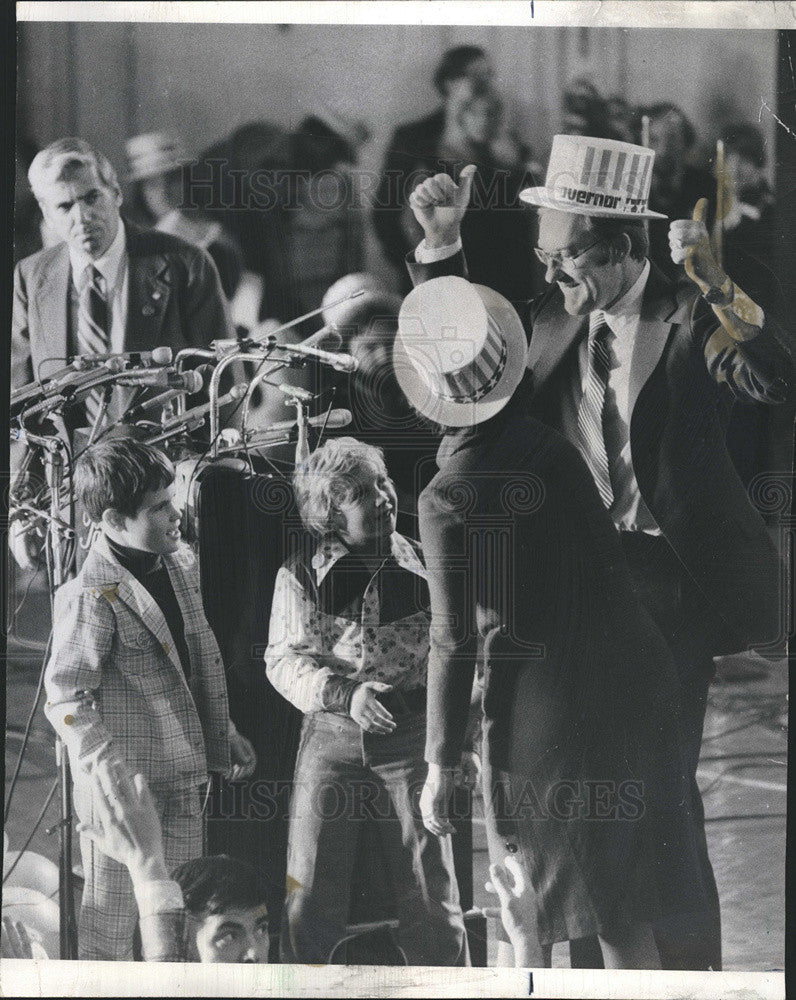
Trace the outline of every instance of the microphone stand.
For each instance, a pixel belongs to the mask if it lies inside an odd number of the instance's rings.
[[[77,930],[74,905],[74,878],[72,868],[72,829],[73,817],[70,768],[63,741],[56,735],[55,756],[59,774],[60,798],[60,817],[56,826],[59,833],[59,919],[60,959],[67,960],[77,959]],[[65,528],[61,519],[59,501],[64,478],[66,443],[57,436],[44,437],[25,432],[28,441],[39,446],[43,453],[46,479],[50,492],[50,506],[45,544],[47,554],[48,582],[52,607],[56,590],[65,582],[66,572],[62,542]],[[52,826],[47,832],[53,832]]]
[[[101,402],[91,429],[86,447],[89,447],[94,444],[97,438],[99,430],[104,421],[108,408],[113,388],[113,384],[107,383],[102,390]]]

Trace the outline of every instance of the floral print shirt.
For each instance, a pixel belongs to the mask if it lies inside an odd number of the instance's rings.
[[[365,680],[380,681],[405,691],[426,686],[430,618],[426,574],[418,544],[394,532],[391,538],[391,551],[375,572],[368,571],[354,553],[335,537],[325,537],[309,552],[297,553],[282,566],[276,580],[265,661],[267,674],[274,687],[302,712],[327,711],[347,713],[354,688]]]

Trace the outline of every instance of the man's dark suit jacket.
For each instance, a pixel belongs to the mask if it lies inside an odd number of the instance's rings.
[[[400,270],[407,249],[405,236],[401,226],[401,215],[411,191],[404,189],[408,178],[418,165],[436,157],[439,144],[445,125],[445,111],[441,108],[425,118],[399,127],[392,136],[385,155],[381,178],[373,211],[374,228],[388,258]]]
[[[129,295],[124,350],[129,351],[147,351],[159,346],[171,347],[175,354],[184,347],[207,347],[212,339],[235,336],[215,265],[205,251],[169,234],[143,230],[126,223]],[[42,250],[18,263],[15,270],[11,349],[11,388],[16,388],[29,382],[39,375],[39,364],[47,358],[63,358],[72,351],[68,339],[77,333],[69,330],[69,296],[71,268],[67,244],[62,244]],[[63,366],[63,362],[45,366],[41,375]]]
[[[653,264],[642,302],[641,318],[631,369],[631,408],[630,437],[632,462],[642,497],[672,548],[715,612],[715,624],[711,627],[713,656],[780,639],[784,634],[781,567],[765,523],[746,492],[733,467],[725,443],[726,420],[732,398],[772,403],[784,402],[792,377],[792,361],[774,324],[767,318],[760,336],[741,344],[728,337],[708,304],[688,288],[671,284]],[[518,305],[530,341],[528,364],[534,381],[530,412],[574,442],[578,441],[577,412],[581,396],[578,349],[588,334],[588,317],[572,317],[565,311],[560,291],[555,284],[536,300]],[[407,264],[414,283],[447,274],[467,274],[463,253],[432,265]]]
[[[462,749],[479,634],[484,638],[484,757],[491,768],[526,778],[515,818],[529,822],[542,846],[531,871],[535,886],[544,895],[573,878],[586,881],[594,900],[609,911],[627,888],[640,852],[650,850],[649,882],[655,883],[665,912],[682,913],[703,906],[680,744],[678,682],[668,645],[637,597],[618,535],[580,452],[558,432],[528,414],[530,376],[526,377],[505,409],[485,424],[447,433],[438,455],[439,472],[419,498],[420,532],[427,569],[432,616],[428,685],[426,760],[455,767]],[[607,781],[615,791],[635,781],[643,806],[643,823],[596,822],[588,810],[550,819],[561,787],[582,790]]]

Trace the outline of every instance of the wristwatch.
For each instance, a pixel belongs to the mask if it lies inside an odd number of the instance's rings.
[[[729,305],[733,301],[734,295],[734,285],[731,279],[727,277],[721,286],[714,286],[702,293],[705,300],[712,305],[725,306]]]

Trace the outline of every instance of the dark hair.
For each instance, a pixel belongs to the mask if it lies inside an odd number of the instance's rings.
[[[691,149],[696,142],[696,133],[693,126],[683,110],[677,105],[671,102],[661,102],[639,110],[639,122],[642,115],[646,114],[651,120],[661,118],[669,114],[675,114],[679,119],[684,142],[687,148]]]
[[[461,78],[466,75],[469,64],[479,59],[486,58],[486,51],[478,46],[464,45],[447,50],[443,56],[434,74],[433,80],[435,88],[443,96],[446,91],[446,85],[449,81]]]
[[[163,453],[154,447],[127,437],[116,437],[98,443],[89,448],[76,462],[74,481],[77,496],[94,522],[99,522],[107,509],[115,509],[127,516],[134,517],[140,508],[145,494],[165,488],[173,482],[175,477],[173,465]]]
[[[249,864],[226,855],[215,855],[196,858],[181,865],[173,872],[172,877],[179,884],[183,894],[186,910],[194,916],[222,913],[232,908],[251,909],[266,904],[265,886],[258,871]]]
[[[722,137],[727,150],[735,151],[739,155],[761,169],[766,165],[766,159],[765,140],[759,128],[754,125],[746,123],[733,123],[725,128]]]
[[[640,260],[645,259],[649,251],[649,239],[643,221],[588,216],[591,229],[607,241],[614,241],[622,235],[627,235],[630,241],[630,255],[633,259]]]
[[[312,175],[328,170],[340,162],[355,163],[355,155],[352,145],[342,136],[331,128],[326,122],[315,116],[309,116],[304,118],[292,136],[293,158],[293,165],[295,169],[308,171]]]

